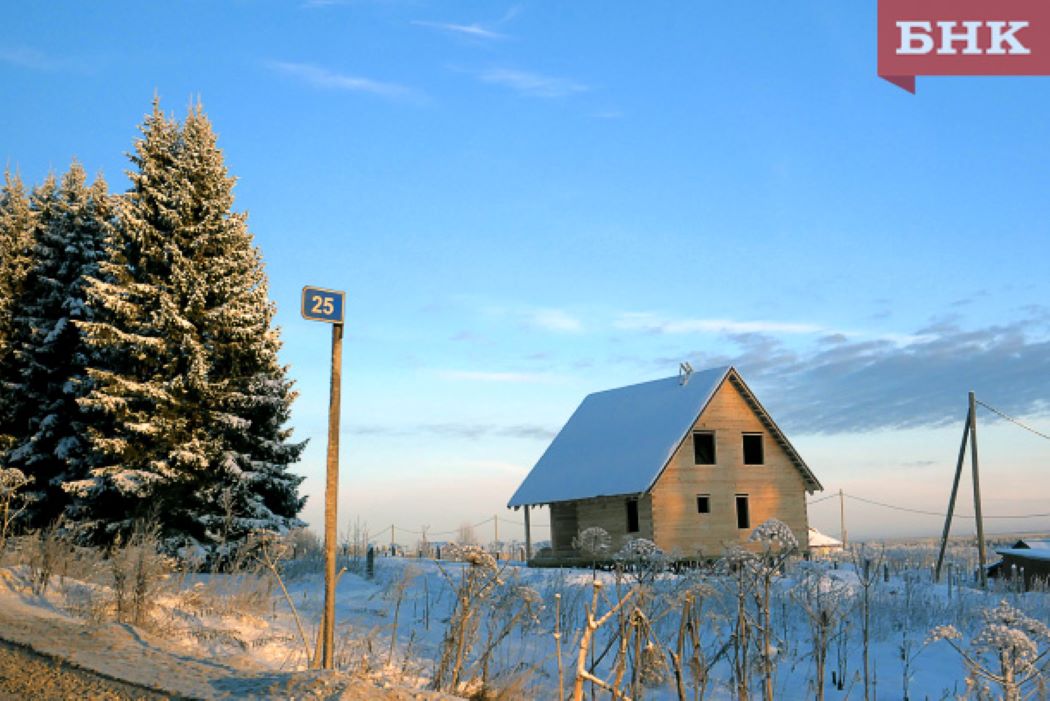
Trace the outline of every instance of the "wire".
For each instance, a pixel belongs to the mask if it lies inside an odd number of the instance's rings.
[[[930,511],[898,506],[849,494],[844,494],[848,498],[874,505],[895,510],[933,516],[946,517],[947,513]],[[1050,517],[1050,513],[1038,513],[1034,514],[1012,515],[981,515],[985,519],[1024,519],[1031,518]],[[955,513],[954,516],[961,518],[976,519],[975,515]]]
[[[834,498],[840,495],[836,492],[823,497],[819,499],[814,500],[807,502],[807,506],[811,506],[833,498]]]
[[[1008,421],[1009,421],[1030,432],[1045,439],[1050,440],[1050,435],[1041,432],[1010,416],[980,400],[976,400],[977,403]]]

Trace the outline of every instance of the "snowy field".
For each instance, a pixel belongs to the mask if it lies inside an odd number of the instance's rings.
[[[426,689],[435,687],[478,698],[554,699],[572,695],[581,653],[585,671],[629,698],[668,699],[774,698],[779,699],[915,699],[1012,698],[993,678],[1002,672],[996,646],[1006,649],[1022,698],[1048,698],[1041,670],[1050,635],[1043,623],[1050,615],[1050,597],[1044,592],[1022,592],[1005,582],[993,582],[986,593],[974,587],[971,548],[953,547],[951,581],[931,582],[935,550],[927,546],[870,547],[821,562],[788,561],[780,574],[752,560],[725,568],[662,574],[636,560],[630,572],[525,568],[468,549],[458,554],[471,562],[378,556],[370,578],[363,558],[347,558],[337,591],[337,665],[342,678],[368,682],[370,688]],[[79,551],[53,552],[49,563],[41,559],[42,544],[29,540],[7,553],[0,575],[0,636],[130,681],[192,696],[287,696],[293,687],[318,697],[339,697],[318,674],[307,672],[322,607],[323,584],[318,556],[279,562],[281,582],[265,567],[218,575],[173,571],[132,552],[125,576],[111,563]],[[597,620],[612,610],[587,642],[584,628],[594,600]],[[984,676],[967,667],[960,650],[983,667]],[[999,619],[988,626],[983,612],[998,608]],[[612,697],[594,682],[595,698]],[[584,680],[584,698],[591,698],[592,681]]]

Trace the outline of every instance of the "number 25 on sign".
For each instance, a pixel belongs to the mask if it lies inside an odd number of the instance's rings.
[[[301,312],[303,317],[308,320],[320,321],[338,324],[342,324],[344,315],[344,292],[307,286],[303,288]]]

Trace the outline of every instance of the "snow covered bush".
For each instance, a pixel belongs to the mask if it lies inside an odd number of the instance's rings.
[[[0,557],[6,548],[7,540],[12,533],[12,527],[22,514],[27,506],[28,500],[22,490],[31,482],[32,478],[28,477],[20,470],[16,468],[0,468]]]
[[[481,546],[470,544],[449,543],[442,550],[443,559],[467,563],[474,567],[490,570],[495,570],[498,566],[495,558]]]
[[[753,570],[755,577],[754,595],[759,617],[759,633],[761,638],[760,657],[762,665],[764,684],[763,688],[765,701],[773,701],[774,695],[773,687],[776,652],[773,633],[771,599],[773,579],[781,573],[789,558],[797,552],[799,543],[790,527],[776,519],[769,519],[758,526],[749,537],[749,542],[756,543],[761,546],[761,550],[753,562]]]
[[[631,572],[639,583],[651,581],[666,568],[666,557],[664,553],[653,541],[643,538],[636,538],[628,537],[619,551],[614,554],[613,558],[617,565],[626,571]]]
[[[445,632],[432,683],[435,689],[454,692],[460,689],[466,665],[477,642],[480,623],[485,610],[497,591],[504,583],[495,558],[478,546],[450,546],[457,558],[467,563],[459,572],[458,580],[447,570],[438,565],[441,572],[453,593],[454,601]]]
[[[600,559],[607,555],[610,551],[612,539],[608,532],[604,529],[600,527],[590,527],[585,529],[573,538],[572,545],[574,549],[579,550],[595,560]]]
[[[798,550],[799,544],[797,539],[790,527],[782,521],[775,519],[769,519],[756,527],[748,538],[749,542],[757,543],[763,546],[763,552],[766,557],[788,555],[794,554]]]
[[[603,560],[609,555],[612,540],[610,535],[605,529],[598,527],[590,527],[585,529],[573,538],[572,544],[574,549],[579,551],[591,560],[592,570],[592,577],[596,573],[599,560]]]
[[[109,561],[111,576],[111,587],[116,620],[141,626],[147,623],[157,595],[166,577],[174,568],[174,560],[160,553],[160,545],[156,527],[145,527],[140,525],[124,543],[119,537],[109,553]]]
[[[931,631],[928,642],[945,641],[960,654],[970,673],[969,683],[980,694],[987,694],[987,686],[989,682],[1001,688],[1003,701],[1020,701],[1029,695],[1025,692],[1039,682],[1046,666],[1045,658],[1050,650],[1050,626],[1030,617],[1003,600],[998,606],[982,611],[983,624],[967,646],[962,643],[963,635],[954,625],[939,626]]]
[[[819,701],[824,700],[826,670],[830,643],[837,634],[841,634],[840,623],[850,612],[853,602],[853,590],[833,572],[814,566],[803,571],[797,583],[790,592],[791,599],[798,604],[804,613],[809,627],[810,649],[814,667],[813,682],[813,698]]]

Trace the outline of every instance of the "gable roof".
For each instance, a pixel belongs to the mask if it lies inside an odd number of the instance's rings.
[[[685,384],[676,376],[587,395],[509,501],[508,508],[617,495],[643,494],[650,489],[712,398],[727,379],[741,392],[747,402],[803,475],[807,490],[811,492],[822,488],[807,466],[732,367],[720,367],[692,373]]]
[[[832,548],[841,548],[843,545],[842,541],[826,534],[822,533],[813,527],[808,527],[808,546],[811,548],[821,547]]]

